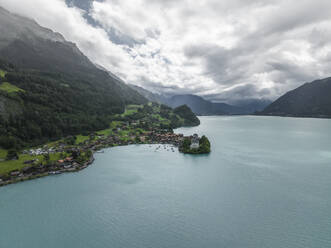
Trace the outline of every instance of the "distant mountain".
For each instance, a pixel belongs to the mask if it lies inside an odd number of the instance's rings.
[[[131,87],[137,91],[146,98],[150,101],[164,104],[169,106],[175,108],[182,105],[186,105],[190,107],[195,114],[200,115],[234,115],[251,114],[257,111],[261,111],[268,105],[272,102],[271,101],[265,100],[253,99],[249,100],[237,101],[235,105],[232,105],[224,103],[216,103],[206,100],[200,96],[187,94],[185,95],[176,95],[169,97],[159,94],[153,93],[139,86],[131,85]]]
[[[166,104],[167,100],[167,97],[163,96],[164,95],[154,93],[143,88],[135,85],[130,85],[130,87],[131,87],[135,90],[140,94],[149,100],[149,101],[159,103],[165,104],[167,105],[169,104]]]
[[[267,107],[261,112],[258,114],[265,115],[285,116],[304,117],[326,117],[331,118],[331,78],[325,78],[327,79],[317,80],[303,85],[294,90],[290,91],[278,99]]]
[[[271,100],[263,99],[247,99],[243,100],[238,100],[232,103],[232,105],[239,107],[245,111],[246,112],[251,114],[252,113],[258,112],[264,110],[267,106],[271,104],[272,102]]]
[[[175,107],[186,104],[188,106],[192,109],[192,111],[198,115],[223,115],[240,114],[244,113],[244,110],[238,107],[230,105],[223,103],[215,103],[208,101],[203,98],[199,96],[193,95],[176,95],[167,99],[165,103],[171,107]]]

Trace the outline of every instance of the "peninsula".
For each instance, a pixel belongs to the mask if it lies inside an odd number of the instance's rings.
[[[94,153],[108,147],[121,146],[133,144],[170,144],[179,148],[179,152],[193,154],[210,153],[210,143],[206,137],[199,138],[198,135],[186,136],[174,133],[173,128],[184,126],[190,126],[199,125],[199,120],[190,110],[187,106],[181,106],[175,109],[172,109],[164,105],[153,103],[149,103],[145,105],[128,105],[124,113],[120,114],[114,115],[108,129],[68,137],[48,143],[36,148],[24,149],[19,151],[13,150],[0,150],[0,186],[46,176],[69,172],[76,172],[85,168],[94,161]]]

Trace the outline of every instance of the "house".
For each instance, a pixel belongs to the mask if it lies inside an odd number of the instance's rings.
[[[199,147],[199,136],[196,134],[194,134],[191,139],[191,142],[190,149],[198,149]]]
[[[68,169],[72,167],[72,164],[68,164],[63,166],[65,167],[63,168]]]
[[[66,162],[70,162],[74,159],[72,157],[68,157],[63,160]]]
[[[31,164],[37,161],[38,160],[34,159],[32,160],[28,160],[23,162],[23,164]]]
[[[10,176],[19,176],[21,174],[20,171],[12,171],[11,173],[10,171]]]

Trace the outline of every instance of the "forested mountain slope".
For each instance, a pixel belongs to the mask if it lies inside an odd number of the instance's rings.
[[[331,117],[331,78],[325,78],[327,79],[317,80],[303,85],[294,90],[290,91],[281,97],[271,104],[261,112],[258,114],[267,115],[286,116],[309,117]]]
[[[10,146],[16,143],[34,142],[38,143],[48,139],[79,132],[107,128],[111,115],[123,112],[127,104],[143,104],[148,101],[133,89],[117,79],[111,76],[105,71],[98,68],[72,43],[68,42],[59,34],[40,26],[32,20],[11,13],[0,7],[0,124],[0,141]]]

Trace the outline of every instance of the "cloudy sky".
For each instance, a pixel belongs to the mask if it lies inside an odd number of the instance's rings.
[[[13,12],[33,18],[41,25],[63,34],[66,39],[76,43],[81,50],[94,62],[105,67],[129,83],[139,85],[153,91],[173,94],[188,93],[201,95],[211,100],[233,102],[239,99],[259,98],[274,99],[289,90],[314,79],[331,76],[331,0],[213,0],[97,0],[0,0],[0,5]]]

